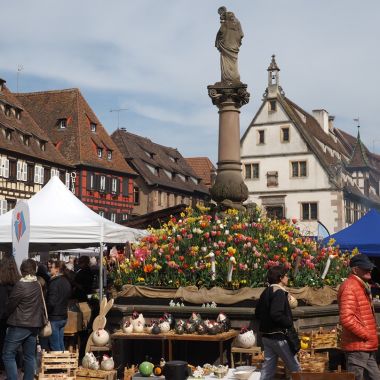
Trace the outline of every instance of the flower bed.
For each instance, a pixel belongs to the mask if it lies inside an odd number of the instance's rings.
[[[338,248],[332,246],[320,247],[314,239],[301,235],[296,220],[272,220],[262,216],[259,209],[245,213],[232,209],[212,215],[205,208],[196,210],[189,208],[181,215],[181,219],[172,218],[159,229],[151,229],[149,235],[141,239],[139,243],[133,246],[130,258],[112,261],[108,263],[115,285],[120,286],[124,284],[170,287],[176,287],[193,285],[210,288],[217,286],[225,288],[260,287],[264,286],[267,269],[272,266],[281,264],[291,270],[291,279],[288,286],[299,287],[307,286],[316,287],[339,285],[347,275],[350,254],[340,252]],[[331,263],[325,279],[321,277],[329,257]]]

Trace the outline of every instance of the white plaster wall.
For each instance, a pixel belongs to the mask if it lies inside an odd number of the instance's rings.
[[[326,227],[329,231],[331,233],[335,232],[337,225],[337,207],[332,207],[331,202],[336,199],[336,194],[329,191],[313,191],[315,192],[305,191],[306,192],[287,193],[285,199],[285,217],[289,219],[295,218],[297,220],[302,232],[306,234],[317,235],[317,221],[301,221],[301,203],[314,202],[318,203],[318,218]],[[261,206],[262,204],[262,199],[260,195],[250,194],[249,201],[254,202]],[[269,196],[270,192],[264,195]]]

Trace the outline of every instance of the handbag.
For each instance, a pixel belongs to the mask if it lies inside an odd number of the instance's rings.
[[[295,354],[299,351],[301,347],[300,344],[300,340],[297,332],[294,327],[290,327],[292,328],[286,330],[285,332],[285,336],[288,343],[289,347],[293,354]]]
[[[40,329],[39,334],[40,337],[48,337],[52,335],[52,329],[50,321],[48,319],[48,315],[45,301],[43,293],[41,284],[39,283],[41,291],[41,294],[44,306],[45,315],[45,322],[44,326]]]

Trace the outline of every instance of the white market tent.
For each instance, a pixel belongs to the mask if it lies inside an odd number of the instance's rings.
[[[29,251],[46,251],[95,246],[100,246],[100,256],[102,256],[103,243],[123,244],[136,241],[147,233],[143,230],[139,230],[123,226],[105,219],[90,209],[77,198],[61,181],[57,176],[53,176],[47,184],[37,193],[28,200],[30,219],[30,234]],[[13,209],[0,216],[0,250],[11,251],[12,243],[12,233],[11,226]]]

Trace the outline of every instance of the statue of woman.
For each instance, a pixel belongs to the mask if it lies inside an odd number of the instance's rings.
[[[221,25],[216,37],[215,45],[221,54],[221,82],[230,84],[235,83],[240,83],[240,77],[238,69],[238,54],[242,39],[244,35],[239,21],[235,16],[233,12],[228,12],[225,7],[220,7],[218,11],[220,18]]]

